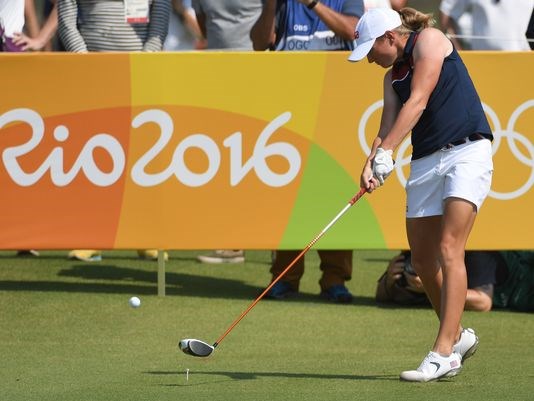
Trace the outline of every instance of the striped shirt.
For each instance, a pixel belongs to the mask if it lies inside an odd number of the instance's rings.
[[[167,34],[169,16],[171,8],[170,0],[149,0],[149,23],[127,23],[125,17],[125,8],[123,0],[58,0],[58,11],[59,35],[66,50],[72,52],[137,51],[161,51]]]

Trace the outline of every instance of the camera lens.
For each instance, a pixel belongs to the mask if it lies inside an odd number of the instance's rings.
[[[411,263],[411,258],[408,254],[405,258],[405,262],[404,271],[409,274],[414,275],[416,275],[416,273]]]

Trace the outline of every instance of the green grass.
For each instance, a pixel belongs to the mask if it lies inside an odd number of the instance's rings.
[[[465,366],[460,376],[450,380],[424,384],[403,383],[398,380],[399,371],[416,367],[431,345],[437,329],[437,320],[429,309],[384,308],[376,306],[373,299],[376,281],[393,251],[355,251],[355,274],[348,286],[357,297],[353,305],[334,305],[317,300],[319,274],[317,252],[309,251],[301,298],[284,302],[261,301],[225,339],[209,359],[194,358],[177,351],[177,343],[181,338],[193,337],[212,343],[249,304],[269,280],[270,253],[266,251],[249,251],[245,265],[206,265],[195,262],[196,252],[174,251],[167,265],[167,297],[157,297],[157,264],[137,260],[134,252],[106,252],[102,262],[92,264],[66,260],[66,252],[50,251],[35,259],[17,259],[12,252],[0,252],[0,400],[51,400],[323,400],[523,400],[532,399],[534,392],[534,320],[531,314],[497,311],[486,313],[465,313],[464,324],[476,328],[481,340],[479,351]],[[128,300],[134,294],[143,300],[140,309],[129,308]]]

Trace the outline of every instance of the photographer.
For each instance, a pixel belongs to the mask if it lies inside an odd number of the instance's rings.
[[[379,279],[376,290],[376,301],[385,303],[388,302],[397,303],[403,305],[429,305],[429,302],[424,291],[420,278],[414,272],[411,264],[409,251],[403,251],[392,259],[391,259],[386,270]]]
[[[506,282],[508,274],[507,264],[500,252],[494,251],[466,251],[465,260],[468,282],[468,287],[464,310],[483,311],[490,311],[493,305],[495,287]],[[403,251],[391,260],[386,270],[378,281],[376,292],[376,301],[381,302],[390,302],[405,305],[429,305],[421,280],[412,269],[409,251]]]

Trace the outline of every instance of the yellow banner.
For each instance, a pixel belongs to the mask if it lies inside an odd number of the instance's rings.
[[[143,54],[25,54],[0,56],[0,73],[5,77],[0,105],[0,249],[139,248],[182,249],[266,249],[303,247],[340,211],[357,191],[360,171],[378,127],[382,103],[382,78],[385,71],[372,64],[347,62],[345,52],[327,53],[185,53]],[[496,138],[493,144],[495,171],[492,190],[480,212],[468,246],[481,249],[534,249],[534,238],[531,234],[534,173],[533,129],[534,125],[534,53],[474,52],[462,54],[477,88]],[[323,248],[406,248],[404,221],[405,195],[403,190],[409,170],[410,145],[408,139],[397,149],[396,170],[383,188],[359,200],[316,246]]]

